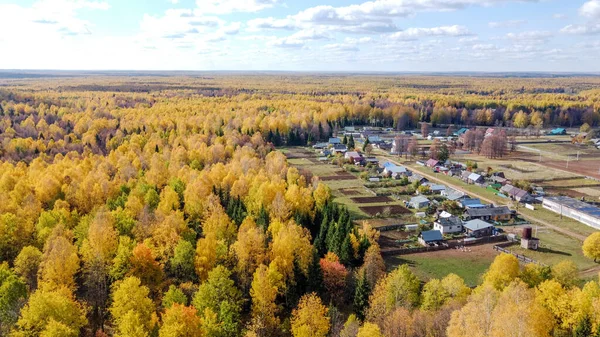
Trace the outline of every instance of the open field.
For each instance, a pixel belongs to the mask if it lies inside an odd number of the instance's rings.
[[[385,196],[378,196],[376,197],[359,197],[351,198],[351,200],[357,203],[362,204],[377,203],[390,202],[394,201],[389,197]]]
[[[361,180],[356,176],[341,169],[339,166],[326,162],[312,161],[317,156],[311,149],[296,147],[282,148],[282,152],[289,158],[288,162],[299,169],[309,171],[312,175],[316,176],[330,187],[335,201],[347,207],[355,219],[364,219],[377,216],[389,216],[394,217],[396,222],[409,223],[415,222],[412,212],[404,207],[401,201],[395,200],[387,196],[376,196],[374,192],[365,186],[365,181]]]
[[[409,209],[399,205],[382,205],[378,206],[360,206],[359,209],[368,214],[372,216],[381,215],[409,214],[412,213]]]
[[[537,261],[550,266],[567,259],[573,261],[581,271],[598,265],[583,255],[581,248],[581,242],[575,239],[546,228],[538,228],[537,233],[534,229],[534,235],[540,239],[540,249],[535,251],[524,249],[517,244],[507,248],[508,249],[531,258]],[[516,227],[510,231],[521,231]]]
[[[409,266],[421,280],[426,281],[433,278],[442,278],[450,273],[454,273],[462,277],[469,286],[474,286],[480,283],[481,275],[484,273],[498,253],[493,250],[494,243],[469,247],[467,251],[452,249],[433,252],[394,256],[390,256],[385,258],[389,270],[403,264],[408,264]]]

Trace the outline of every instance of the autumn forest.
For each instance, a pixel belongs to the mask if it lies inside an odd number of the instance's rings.
[[[273,73],[268,74],[205,73],[201,74],[98,75],[0,79],[0,336],[29,337],[115,336],[119,337],[350,336],[446,337],[521,336],[600,336],[600,284],[597,278],[584,284],[576,282],[577,270],[567,263],[553,266],[523,265],[511,255],[499,255],[474,289],[455,274],[423,282],[406,266],[387,268],[378,246],[378,233],[366,222],[356,222],[346,208],[337,204],[328,186],[312,174],[289,165],[279,146],[304,146],[324,141],[346,125],[372,125],[400,130],[419,129],[422,123],[435,126],[508,126],[522,129],[600,126],[600,77],[458,77]]]

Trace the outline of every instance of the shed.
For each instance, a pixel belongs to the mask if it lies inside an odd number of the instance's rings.
[[[425,231],[420,234],[418,239],[419,243],[425,246],[428,246],[441,243],[444,239],[442,233],[438,230],[431,230],[429,231]]]
[[[466,128],[463,128],[459,129],[456,133],[457,136],[459,136],[464,134],[470,129]]]
[[[567,133],[566,129],[564,128],[556,128],[552,130],[547,134],[550,135],[566,135]]]
[[[467,234],[468,234],[472,237],[478,237],[491,236],[493,231],[494,226],[488,222],[478,219],[474,219],[476,220],[471,220],[464,223],[464,227]]]
[[[467,179],[468,183],[473,184],[480,184],[484,182],[484,180],[482,176],[476,173],[471,173],[468,177]]]
[[[427,198],[423,196],[417,196],[412,198],[411,198],[409,202],[409,206],[415,209],[419,209],[428,207],[430,203],[430,200]]]
[[[433,168],[439,165],[439,161],[435,159],[431,158],[433,159],[429,159],[426,163],[426,166],[432,168]]]
[[[333,138],[329,138],[329,142],[328,143],[332,145],[339,144],[343,143],[341,141],[338,137],[331,137]]]

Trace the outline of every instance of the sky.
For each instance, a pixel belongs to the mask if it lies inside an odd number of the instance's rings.
[[[438,72],[470,71],[501,72],[509,71],[600,72],[600,0],[274,0],[0,0],[0,69],[107,70],[240,70]]]

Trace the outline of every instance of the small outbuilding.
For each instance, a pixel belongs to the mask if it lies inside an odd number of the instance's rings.
[[[423,196],[418,196],[411,198],[409,202],[409,206],[415,209],[420,209],[428,207],[430,203],[429,199]]]
[[[431,231],[427,231],[421,232],[418,238],[418,241],[421,245],[426,246],[437,245],[442,243],[444,239],[442,233],[438,230],[429,230]]]
[[[467,234],[472,237],[482,237],[491,236],[493,232],[494,226],[486,221],[475,219],[476,220],[471,220],[464,223],[464,227]]]

